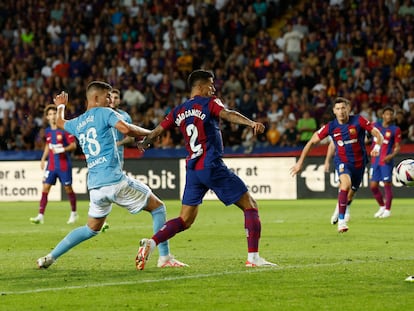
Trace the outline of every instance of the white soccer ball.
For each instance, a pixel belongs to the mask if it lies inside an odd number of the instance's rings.
[[[402,161],[397,165],[396,170],[397,180],[403,184],[405,186],[409,187],[414,186],[414,159],[407,159]]]

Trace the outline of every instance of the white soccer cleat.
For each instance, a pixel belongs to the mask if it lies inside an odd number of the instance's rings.
[[[72,212],[67,222],[67,224],[74,224],[79,219],[79,215],[76,213],[74,213]]]
[[[175,259],[173,255],[170,254],[166,256],[160,256],[158,260],[157,266],[158,268],[173,267],[188,267],[188,265],[179,261]]]
[[[348,227],[346,222],[343,218],[343,220],[338,220],[338,233],[342,233],[347,232],[349,228]]]
[[[37,260],[37,265],[39,269],[46,269],[55,262],[55,259],[49,254],[45,256],[38,259]]]
[[[405,280],[405,281],[410,282],[414,282],[414,275],[410,275],[412,276],[408,276]]]
[[[246,267],[274,267],[278,266],[277,264],[266,261],[265,259],[261,257],[257,257],[252,261],[247,260],[245,264]]]
[[[346,209],[345,213],[344,218],[347,224],[350,220],[350,216],[351,218],[350,213],[350,206],[347,206]]]
[[[382,215],[385,211],[385,207],[380,207],[378,211],[374,214],[374,218],[381,218]]]
[[[44,219],[43,215],[39,215],[35,217],[33,217],[29,219],[32,224],[44,224]]]
[[[335,225],[338,221],[339,211],[337,205],[336,207],[333,214],[332,214],[330,223],[333,225]]]
[[[155,247],[155,242],[151,239],[142,239],[140,242],[140,247],[139,247],[135,262],[136,264],[136,269],[139,270],[144,270],[145,265],[146,263],[149,259],[151,254]]]
[[[381,218],[387,218],[391,216],[391,211],[386,209],[385,209],[381,216],[378,217]]]

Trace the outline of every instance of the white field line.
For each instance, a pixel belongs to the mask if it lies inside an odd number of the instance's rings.
[[[36,289],[20,291],[0,291],[0,296],[5,295],[15,295],[36,293],[47,292],[62,291],[74,289],[97,288],[104,287],[128,285],[133,285],[149,283],[155,283],[169,281],[176,281],[188,279],[205,278],[223,276],[239,274],[258,273],[274,271],[280,271],[292,269],[310,268],[327,267],[341,265],[345,265],[365,263],[373,262],[375,261],[357,260],[353,260],[351,261],[343,261],[331,263],[319,264],[293,265],[273,267],[253,268],[246,268],[246,271],[228,271],[206,274],[201,274],[154,279],[118,282],[98,283],[94,283],[83,285],[61,287],[45,288]],[[399,259],[402,261],[414,260],[412,258]]]

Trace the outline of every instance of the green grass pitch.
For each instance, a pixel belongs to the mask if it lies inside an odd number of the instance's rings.
[[[38,270],[34,260],[49,252],[75,225],[65,224],[69,214],[69,202],[50,202],[46,212],[44,225],[31,225],[28,218],[37,215],[37,202],[0,202],[0,310],[112,310],[291,310],[414,310],[414,283],[404,282],[407,275],[414,274],[414,207],[412,199],[394,199],[392,218],[373,219],[376,209],[374,199],[357,199],[353,203],[348,233],[338,234],[335,226],[328,224],[336,200],[259,201],[262,230],[260,254],[268,260],[279,264],[276,268],[245,268],[246,244],[242,213],[234,206],[225,207],[219,201],[207,201],[203,203],[196,221],[191,229],[177,235],[170,242],[172,253],[191,267],[176,269],[156,269],[157,250],[153,254],[144,271],[136,271],[134,261],[139,240],[143,237],[150,237],[152,232],[151,216],[145,212],[133,216],[115,205],[108,221],[111,226],[109,230],[71,250],[47,270]],[[166,201],[169,218],[178,216],[180,205],[178,201]],[[78,202],[81,225],[86,222],[88,202]]]

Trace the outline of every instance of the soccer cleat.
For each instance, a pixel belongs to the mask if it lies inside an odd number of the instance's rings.
[[[45,256],[38,259],[37,260],[37,265],[39,269],[46,269],[55,262],[55,259],[49,254]]]
[[[106,222],[105,221],[100,231],[103,233],[105,233],[110,227],[108,223]]]
[[[139,270],[144,270],[145,264],[149,259],[152,252],[155,247],[155,242],[150,239],[142,239],[140,242],[140,247],[139,247],[135,262],[136,264],[136,269]]]
[[[247,260],[245,264],[246,267],[271,267],[278,266],[277,264],[266,261],[265,259],[261,257],[258,257],[252,261]]]
[[[408,276],[405,280],[405,281],[410,282],[414,282],[414,275],[410,275],[412,276]]]
[[[71,213],[70,217],[67,222],[67,224],[73,224],[79,219],[79,215],[76,213]]]
[[[381,216],[378,217],[381,218],[387,218],[391,216],[391,211],[386,209],[385,209]]]
[[[347,206],[346,209],[344,217],[345,221],[348,222],[350,221],[350,206]]]
[[[348,229],[349,229],[345,220],[338,220],[338,233],[343,233],[348,231]]]
[[[374,218],[381,218],[381,217],[385,210],[385,207],[380,207],[378,211],[374,214]]]
[[[173,267],[188,267],[188,265],[179,261],[175,259],[173,255],[170,254],[166,256],[159,257],[157,265],[158,268]]]
[[[29,219],[32,224],[44,224],[44,217],[38,215],[37,217],[33,217]]]
[[[338,222],[338,218],[339,214],[338,207],[336,207],[333,214],[332,214],[330,223],[333,225],[334,225]]]

